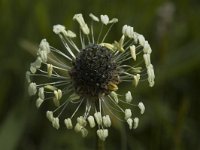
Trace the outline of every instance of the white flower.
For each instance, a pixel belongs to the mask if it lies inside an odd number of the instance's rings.
[[[93,128],[97,125],[97,135],[103,142],[108,136],[108,128],[112,126],[115,122],[111,122],[113,116],[128,123],[129,129],[137,128],[139,121],[137,114],[133,113],[135,108],[139,108],[142,115],[145,110],[143,103],[134,104],[132,95],[130,91],[134,91],[138,84],[142,81],[148,80],[150,88],[154,85],[155,76],[153,66],[151,63],[151,56],[152,50],[147,40],[145,40],[144,36],[134,31],[134,28],[128,25],[124,25],[120,36],[108,41],[107,38],[112,30],[112,26],[119,21],[116,17],[111,19],[106,15],[96,16],[92,13],[88,15],[92,23],[88,26],[82,14],[75,14],[73,20],[77,21],[80,29],[77,33],[72,30],[68,30],[65,26],[58,24],[53,26],[53,31],[60,39],[65,49],[59,50],[48,43],[46,39],[41,40],[37,53],[37,58],[30,65],[29,71],[26,72],[26,78],[29,84],[28,91],[30,95],[35,95],[36,107],[47,104],[44,108],[48,107],[49,105],[54,104],[52,110],[46,111],[46,116],[54,128],[59,129],[61,123],[65,124],[66,128],[70,129],[74,128],[75,132],[79,133],[84,137],[88,136],[89,128]],[[127,86],[128,92],[122,93],[119,85],[124,82],[133,83],[134,87]],[[101,27],[98,32],[95,28],[99,23]],[[85,111],[80,113],[80,109]],[[72,105],[76,108],[72,109]],[[67,118],[62,120],[62,118]]]

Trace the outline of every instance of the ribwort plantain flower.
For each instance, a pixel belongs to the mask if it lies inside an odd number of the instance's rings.
[[[49,110],[45,113],[54,128],[59,129],[60,127],[60,121],[64,123],[67,129],[73,129],[77,132],[81,133],[83,137],[87,136],[89,127],[92,128],[97,127],[97,134],[100,139],[104,141],[108,135],[108,128],[111,127],[113,117],[126,122],[130,129],[136,129],[140,119],[132,113],[133,108],[138,108],[138,109],[142,115],[146,109],[142,101],[137,104],[132,104],[133,98],[131,92],[129,91],[123,95],[118,95],[119,86],[121,82],[128,82],[132,84],[136,87],[140,81],[144,81],[147,79],[151,88],[154,84],[154,78],[155,78],[153,66],[150,57],[152,51],[148,41],[145,40],[144,36],[134,31],[133,27],[126,25],[122,26],[122,36],[113,42],[106,42],[106,38],[109,34],[114,24],[119,20],[115,18],[111,19],[106,15],[101,15],[100,18],[92,14],[88,15],[91,19],[91,26],[89,27],[81,14],[76,14],[72,19],[79,24],[80,30],[78,35],[72,31],[67,29],[62,25],[53,25],[53,32],[59,36],[65,49],[61,51],[53,47],[44,39],[40,42],[36,60],[30,64],[30,68],[25,75],[29,84],[28,91],[30,95],[37,95],[36,104],[38,108],[46,102],[49,106]],[[102,28],[98,31],[93,27],[100,24]],[[79,109],[84,106],[84,113]],[[74,110],[71,110],[72,106],[76,106]]]

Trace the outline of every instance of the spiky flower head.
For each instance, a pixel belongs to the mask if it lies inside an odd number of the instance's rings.
[[[142,101],[137,104],[132,104],[133,98],[131,93],[132,89],[123,95],[118,95],[119,86],[121,82],[128,82],[135,87],[142,81],[148,80],[150,88],[154,85],[154,78],[155,78],[153,66],[150,57],[152,51],[148,41],[145,40],[144,36],[134,31],[134,28],[128,25],[124,25],[122,28],[122,34],[120,38],[110,42],[106,41],[106,38],[109,34],[113,25],[118,22],[118,18],[109,19],[108,15],[101,15],[100,18],[92,14],[89,15],[91,19],[91,23],[90,28],[85,21],[82,14],[76,14],[72,19],[79,24],[80,30],[78,35],[72,31],[67,29],[62,25],[53,25],[53,32],[59,36],[65,48],[64,50],[59,50],[53,47],[44,38],[40,43],[36,59],[30,66],[30,70],[26,72],[26,77],[29,84],[28,91],[30,95],[37,95],[36,104],[37,108],[46,103],[54,105],[55,109],[49,108],[46,113],[48,119],[54,128],[59,129],[61,123],[65,124],[67,129],[73,129],[77,132],[80,132],[83,137],[87,136],[89,127],[92,128],[97,127],[97,134],[100,139],[104,141],[108,135],[108,128],[111,127],[113,117],[116,117],[117,119],[126,121],[130,129],[136,129],[140,119],[132,113],[133,108],[138,108],[138,109],[142,115],[146,109]],[[101,24],[101,29],[98,31],[93,28],[95,23],[95,25]],[[67,108],[74,106],[75,104],[75,108],[72,112]],[[81,106],[85,108],[84,112],[80,111]]]

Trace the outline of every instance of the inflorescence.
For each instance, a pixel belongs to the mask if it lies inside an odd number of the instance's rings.
[[[80,27],[79,40],[76,40],[77,36],[75,33],[61,25],[53,25],[53,32],[59,36],[65,48],[64,52],[49,45],[46,39],[43,39],[40,44],[37,54],[37,58],[30,66],[30,70],[26,72],[26,77],[29,84],[28,91],[30,95],[38,95],[36,102],[37,109],[44,103],[50,103],[54,105],[55,109],[46,111],[46,115],[54,128],[59,129],[60,127],[60,118],[64,118],[63,121],[67,129],[73,129],[77,132],[81,133],[83,137],[86,137],[88,133],[87,125],[92,128],[97,127],[97,134],[100,139],[104,141],[108,135],[108,129],[112,123],[112,118],[115,117],[120,120],[126,121],[130,129],[136,129],[140,119],[131,112],[134,107],[139,108],[141,114],[143,114],[145,110],[145,105],[141,102],[137,104],[132,104],[133,97],[129,90],[124,96],[117,94],[117,91],[121,82],[131,82],[136,87],[140,81],[144,81],[147,79],[151,88],[154,84],[154,80],[155,78],[153,66],[150,59],[150,55],[152,51],[148,41],[145,40],[144,36],[134,31],[132,26],[125,25],[122,27],[122,35],[120,39],[113,42],[114,43],[105,42],[107,36],[110,32],[113,25],[118,22],[118,18],[109,19],[108,15],[101,15],[100,18],[92,14],[89,15],[91,19],[91,25],[89,28],[81,13],[73,16],[73,20],[77,21]],[[95,36],[96,31],[94,27],[94,23],[101,23],[101,28],[98,35]],[[67,109],[71,103],[76,106],[75,110],[72,113]],[[81,106],[86,110],[83,112],[79,111]],[[74,123],[74,119],[76,116],[76,123]],[[129,65],[130,63],[135,65]]]

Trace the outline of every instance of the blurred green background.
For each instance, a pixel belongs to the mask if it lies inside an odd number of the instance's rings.
[[[121,35],[121,27],[125,24],[133,25],[136,31],[143,34],[149,42],[153,49],[152,58],[152,62],[155,66],[156,84],[154,88],[144,88],[147,86],[141,86],[137,89],[136,96],[140,98],[144,103],[146,107],[146,113],[141,117],[139,129],[130,132],[125,124],[116,124],[109,132],[109,136],[105,144],[105,148],[109,150],[184,150],[200,150],[200,108],[199,89],[200,78],[200,1],[190,0],[179,0],[175,1],[157,0],[125,0],[121,1],[109,0],[98,0],[94,1],[88,0],[43,0],[0,0],[0,75],[0,150],[86,150],[95,149],[96,142],[94,133],[84,139],[73,131],[63,129],[56,131],[50,124],[45,116],[45,110],[37,110],[35,106],[35,101],[27,95],[27,85],[25,79],[25,73],[29,66],[30,62],[35,60],[34,56],[30,53],[33,45],[37,46],[42,38],[47,38],[50,43],[54,45],[60,42],[57,37],[52,31],[53,24],[63,24],[70,29],[73,29],[75,24],[72,20],[74,13],[83,13],[85,17],[91,12],[97,15],[106,14],[111,17],[117,17],[119,21],[114,28],[115,35],[109,34],[110,38]]]

